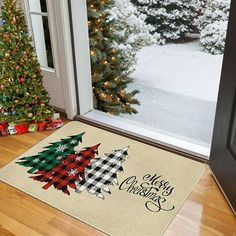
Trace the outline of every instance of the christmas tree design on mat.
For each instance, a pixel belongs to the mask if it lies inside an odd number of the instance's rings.
[[[44,148],[47,149],[41,152],[40,152],[36,155],[21,158],[15,163],[22,165],[22,166],[31,167],[31,169],[27,171],[29,172],[27,173],[36,173],[38,170],[47,172],[50,171],[56,166],[61,163],[62,160],[70,154],[76,153],[75,152],[74,148],[81,142],[82,142],[82,137],[85,133],[81,133],[77,135],[73,135],[68,138],[65,139],[61,139],[61,141],[55,142],[50,144],[50,145]]]
[[[89,193],[93,194],[100,198],[105,199],[104,195],[103,195],[102,191],[110,194],[111,193],[109,187],[109,185],[113,185],[113,183],[119,184],[118,183],[117,176],[117,172],[119,172],[123,171],[122,162],[124,162],[128,156],[128,148],[130,147],[126,147],[126,148],[115,150],[112,152],[107,154],[103,157],[99,159],[94,159],[94,160],[89,166],[85,168],[85,177],[86,178],[81,181],[77,181],[75,182],[76,186],[76,192],[79,193],[86,189]]]
[[[76,181],[80,182],[83,178],[84,180],[85,172],[84,174],[85,169],[90,163],[90,162],[94,157],[95,159],[95,154],[98,154],[98,148],[100,144],[95,145],[90,147],[87,147],[77,153],[73,154],[69,154],[67,157],[62,160],[60,164],[56,165],[51,171],[47,172],[43,170],[38,170],[36,174],[40,174],[36,176],[31,176],[32,179],[37,180],[41,182],[47,182],[43,187],[44,189],[48,189],[49,187],[53,185],[55,189],[60,190],[65,193],[69,195],[70,195],[70,193],[68,189],[68,185],[71,188],[75,189],[76,188],[75,181]]]
[[[21,158],[15,163],[30,168],[27,172],[33,174],[35,174],[28,178],[44,183],[42,188],[46,190],[52,186],[57,190],[59,190],[66,194],[70,195],[68,187],[74,189],[77,193],[81,193],[85,189],[90,193],[95,195],[103,200],[104,198],[103,192],[111,193],[108,185],[118,184],[117,177],[117,173],[123,171],[122,162],[124,162],[128,156],[128,146],[122,149],[118,149],[106,154],[101,157],[96,157],[100,143],[89,147],[86,147],[78,151],[75,151],[75,147],[79,145],[82,140],[84,133],[79,134],[70,136],[69,137],[56,142],[50,143],[50,145],[46,146],[44,150],[35,155]]]

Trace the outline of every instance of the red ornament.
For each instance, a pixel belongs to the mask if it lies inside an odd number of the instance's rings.
[[[25,81],[25,79],[26,78],[23,77],[19,78],[19,82],[22,83],[26,82]]]

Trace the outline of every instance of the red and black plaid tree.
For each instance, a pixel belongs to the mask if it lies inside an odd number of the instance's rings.
[[[65,193],[69,195],[70,195],[70,193],[68,189],[68,185],[71,188],[76,189],[75,182],[79,182],[84,179],[85,173],[85,168],[89,165],[91,160],[95,158],[95,154],[98,154],[98,148],[100,144],[98,144],[93,146],[85,148],[77,153],[75,154],[70,154],[64,159],[63,159],[61,163],[55,166],[52,170],[48,172],[44,170],[39,170],[36,172],[37,176],[33,176],[29,177],[32,178],[41,182],[47,182],[43,187],[44,189],[48,189],[49,187],[53,185],[55,189],[60,190]]]
[[[82,142],[82,137],[85,133],[79,133],[81,134],[69,136],[69,138],[63,139],[60,141],[52,143],[49,146],[43,147],[47,150],[40,152],[36,155],[20,158],[16,163],[27,167],[31,167],[31,169],[27,171],[29,172],[27,173],[36,173],[38,170],[47,172],[51,170],[56,166],[61,163],[61,161],[65,158],[70,154],[74,154],[75,152],[74,147],[78,146],[79,142]]]

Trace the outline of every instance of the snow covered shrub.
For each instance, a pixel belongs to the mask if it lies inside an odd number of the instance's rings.
[[[157,34],[150,34],[150,31],[153,31],[153,27],[145,22],[146,17],[144,14],[140,14],[135,6],[128,0],[114,0],[115,4],[113,8],[109,12],[111,16],[110,19],[117,23],[114,26],[117,39],[114,44],[114,47],[119,50],[119,49],[125,52],[125,57],[128,58],[127,62],[131,68],[136,62],[136,54],[142,47],[157,43],[161,44],[160,39],[160,35],[156,33]]]
[[[198,22],[198,26],[201,31],[200,40],[201,43],[205,49],[207,51],[213,54],[222,54],[224,51],[225,42],[227,29],[228,20],[230,7],[230,0],[208,0],[205,10],[203,15],[199,17]]]
[[[208,0],[206,4],[205,9],[203,13],[203,15],[198,18],[198,26],[200,30],[204,29],[206,26],[215,22],[228,21],[230,6],[230,4],[231,0]]]
[[[147,15],[146,22],[151,25],[155,28],[150,33],[159,33],[163,39],[168,40],[166,41],[171,41],[184,38],[190,33],[196,30],[196,27],[194,23],[194,19],[198,14],[198,10],[200,0],[140,0],[131,0],[137,7],[140,13]]]
[[[201,36],[200,41],[205,50],[206,51],[211,53],[212,54],[222,54],[224,51],[226,37],[227,25],[228,22],[226,21],[214,21],[216,22],[206,25],[205,27],[201,32]]]

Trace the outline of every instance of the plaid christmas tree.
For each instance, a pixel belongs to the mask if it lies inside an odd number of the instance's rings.
[[[23,166],[30,167],[32,168],[28,170],[28,173],[36,173],[38,170],[47,172],[51,170],[56,166],[61,163],[62,160],[70,154],[75,153],[74,147],[78,146],[79,142],[82,142],[82,137],[85,133],[79,133],[81,134],[69,136],[69,138],[63,139],[60,141],[52,143],[48,146],[46,146],[44,151],[40,152],[36,155],[20,158],[16,163],[21,165]]]
[[[85,148],[79,152],[75,154],[70,154],[51,170],[48,173],[44,170],[39,170],[36,172],[37,176],[31,176],[32,179],[37,180],[41,182],[46,182],[48,183],[43,186],[44,189],[48,189],[49,187],[53,185],[55,189],[60,190],[65,193],[69,195],[70,195],[70,193],[68,189],[68,185],[71,188],[75,189],[76,188],[75,181],[79,182],[85,178],[85,167],[87,167],[92,159],[95,158],[95,154],[98,154],[98,148],[100,144],[98,144],[93,146]]]
[[[109,185],[113,185],[113,183],[114,183],[118,184],[117,177],[117,172],[123,171],[122,162],[126,161],[125,160],[128,156],[128,147],[125,147],[127,148],[116,150],[110,153],[104,155],[106,156],[99,159],[94,159],[94,160],[89,166],[85,168],[85,177],[83,180],[75,182],[76,186],[76,192],[79,193],[86,189],[89,193],[93,194],[100,198],[104,199],[104,195],[103,195],[102,191],[109,193],[110,193]]]

